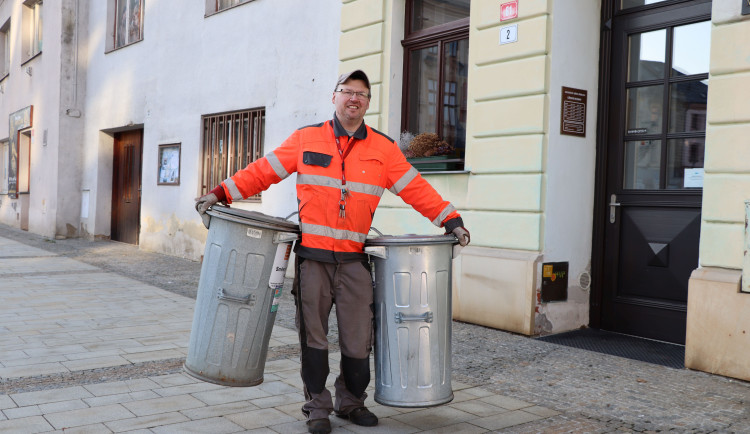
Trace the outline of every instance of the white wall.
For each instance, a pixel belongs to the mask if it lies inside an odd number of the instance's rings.
[[[82,189],[91,189],[90,206],[92,213],[85,222],[93,235],[108,235],[111,206],[111,136],[101,131],[142,124],[144,128],[141,224],[141,248],[192,258],[200,258],[206,233],[194,209],[194,198],[199,194],[201,114],[266,107],[265,153],[276,147],[297,128],[329,119],[334,111],[331,98],[337,74],[340,0],[285,0],[281,3],[271,0],[256,0],[205,18],[205,4],[196,2],[154,1],[144,2],[143,41],[105,54],[106,2],[92,2],[89,20],[90,34],[87,93],[86,148],[86,170]],[[182,143],[180,186],[156,186],[158,144]],[[261,206],[249,205],[271,215],[285,216],[297,209],[293,177],[264,192]]]
[[[568,2],[554,2],[550,38],[549,109],[548,142],[546,155],[544,205],[543,262],[569,262],[568,301],[544,303],[540,306],[536,322],[537,331],[551,331],[558,332],[576,328],[588,323],[589,292],[579,286],[579,275],[590,270],[593,223],[593,213],[599,61],[600,3],[596,0],[579,0],[573,8]],[[563,86],[587,90],[586,125],[586,136],[582,138],[560,134],[561,95]]]

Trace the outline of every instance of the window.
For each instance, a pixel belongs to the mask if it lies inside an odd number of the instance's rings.
[[[233,7],[242,4],[249,2],[253,0],[206,0],[206,14],[207,16]]]
[[[411,141],[412,147],[402,141],[401,146],[410,162],[420,171],[453,170],[462,170],[464,165],[466,128],[470,0],[408,0],[407,5],[405,38],[402,42],[405,53],[405,71],[403,97],[404,104],[402,114],[402,137],[413,137],[425,133],[419,140]]]
[[[43,21],[42,14],[42,0],[26,0],[24,3],[22,18],[23,22],[22,29],[23,29],[22,42],[23,60],[24,62],[32,58],[41,53],[42,49],[42,25]]]
[[[20,131],[18,137],[18,163],[17,186],[17,193],[29,193],[30,189],[30,177],[31,145],[32,140],[31,135],[31,130],[27,130],[23,131]]]
[[[0,194],[7,194],[8,190],[8,174],[9,156],[10,158],[9,149],[9,141],[6,139],[0,141]]]
[[[262,157],[264,144],[265,114],[264,108],[213,115],[202,116],[202,162],[203,160],[201,194],[205,194],[229,177],[252,162]],[[261,195],[256,195],[248,200],[259,201]]]
[[[143,40],[143,10],[142,6],[143,0],[108,0],[107,20],[108,26],[108,36],[105,49],[108,51],[114,50]]]
[[[9,74],[10,68],[10,18],[0,28],[0,80]]]

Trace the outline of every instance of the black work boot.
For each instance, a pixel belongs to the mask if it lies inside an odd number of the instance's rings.
[[[328,418],[324,418],[320,419],[312,419],[307,421],[308,432],[314,434],[329,434],[331,431],[331,426],[330,422]]]
[[[375,426],[378,424],[378,420],[377,416],[370,411],[365,407],[358,407],[345,414],[341,413],[337,413],[337,416],[345,419],[349,419],[353,423],[357,425],[364,426]]]

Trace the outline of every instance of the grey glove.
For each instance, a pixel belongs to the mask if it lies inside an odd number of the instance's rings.
[[[470,233],[466,228],[462,226],[458,226],[452,230],[452,234],[454,234],[458,240],[460,245],[463,247],[469,244],[470,240]]]
[[[216,195],[212,193],[208,194],[195,199],[196,202],[195,207],[197,211],[202,217],[210,207],[218,202],[218,199]]]

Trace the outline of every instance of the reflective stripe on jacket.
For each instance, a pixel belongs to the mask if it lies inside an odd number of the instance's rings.
[[[385,188],[399,196],[439,228],[449,219],[460,216],[450,203],[443,200],[434,188],[408,163],[395,142],[387,136],[363,124],[350,138],[334,114],[334,120],[298,129],[279,147],[260,159],[250,164],[222,183],[229,203],[255,195],[297,171],[297,196],[302,239],[296,253],[302,257],[325,262],[350,262],[364,260],[363,248],[376,209]],[[338,136],[344,155],[343,161],[336,142]],[[342,188],[347,192],[342,203]]]

